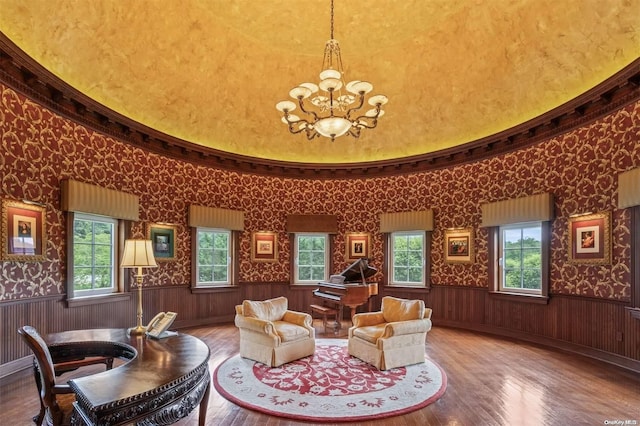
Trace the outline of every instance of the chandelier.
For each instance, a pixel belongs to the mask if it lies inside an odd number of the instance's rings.
[[[280,101],[275,108],[282,113],[282,122],[288,126],[290,132],[294,134],[305,132],[308,141],[320,136],[327,137],[334,141],[336,137],[347,135],[358,138],[362,129],[372,129],[376,127],[378,118],[383,116],[385,111],[380,108],[389,101],[385,95],[373,95],[368,100],[368,104],[373,107],[365,112],[360,111],[364,104],[365,96],[372,91],[373,87],[370,82],[357,80],[344,84],[344,73],[339,44],[334,38],[334,4],[331,0],[331,15],[330,37],[325,46],[322,70],[319,75],[320,79],[319,84],[309,83],[302,83],[292,89],[289,93],[290,97],[296,100],[297,104],[291,101]],[[298,108],[306,115],[302,117],[291,113]]]

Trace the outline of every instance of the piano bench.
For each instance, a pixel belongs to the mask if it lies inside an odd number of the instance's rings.
[[[338,316],[338,311],[335,309],[330,307],[313,304],[311,304],[310,307],[312,318],[314,313],[322,316],[323,323],[325,334],[327,333],[327,328],[328,316],[333,316],[334,320],[333,330],[336,335],[340,327]]]

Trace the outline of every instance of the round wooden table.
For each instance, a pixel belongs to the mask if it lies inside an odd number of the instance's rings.
[[[171,424],[186,416],[199,404],[199,425],[205,425],[205,421],[211,380],[208,364],[210,353],[208,346],[200,340],[187,334],[179,334],[158,340],[145,336],[129,336],[126,329],[94,329],[68,331],[47,335],[45,338],[54,362],[97,356],[125,359],[126,363],[113,369],[68,381],[76,396],[72,421],[73,425],[120,425],[144,421],[149,424]]]

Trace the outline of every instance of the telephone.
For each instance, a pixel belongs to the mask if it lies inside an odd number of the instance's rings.
[[[174,321],[177,315],[175,312],[160,312],[151,320],[147,327],[146,334],[151,337],[158,338],[162,338],[167,337],[171,335],[175,335],[175,333],[167,331]]]

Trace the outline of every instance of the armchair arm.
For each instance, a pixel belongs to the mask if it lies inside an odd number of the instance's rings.
[[[282,321],[295,324],[307,328],[312,328],[312,318],[310,314],[302,312],[287,310],[283,316]]]
[[[55,384],[51,389],[53,394],[67,394],[74,393],[74,392],[69,385],[65,384]]]
[[[365,313],[359,313],[354,315],[353,320],[353,327],[361,327],[374,325],[381,324],[385,322],[382,312],[369,312]]]
[[[427,319],[419,319],[415,320],[410,320],[406,321],[394,322],[386,324],[384,331],[381,337],[384,338],[401,335],[411,334],[427,332],[431,329],[431,321]]]
[[[235,315],[235,324],[238,328],[242,328],[247,329],[269,335],[276,336],[274,330],[274,326],[272,322],[252,317],[246,317],[242,315]]]

